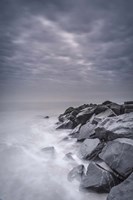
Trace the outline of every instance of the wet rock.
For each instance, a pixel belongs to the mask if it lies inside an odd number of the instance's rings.
[[[117,115],[112,111],[112,110],[108,108],[107,110],[106,108],[106,110],[102,112],[95,116],[97,117],[95,118],[104,119],[108,117],[112,117]]]
[[[44,119],[49,119],[49,116],[45,116]]]
[[[133,101],[127,101],[123,103],[126,104],[124,105],[133,104]]]
[[[69,107],[69,108],[65,110],[64,114],[66,114],[70,113],[75,109],[73,107]]]
[[[127,179],[120,184],[112,188],[107,198],[107,200],[132,200],[133,198],[133,172]]]
[[[41,149],[41,150],[45,156],[46,155],[48,157],[54,157],[55,155],[55,148],[52,146],[48,147],[46,147]]]
[[[85,124],[86,125],[81,126],[77,139],[78,141],[82,141],[88,138],[90,138],[90,135],[94,133],[95,131],[95,129],[96,125],[89,122]]]
[[[101,128],[99,127],[97,128],[96,128],[94,133],[90,135],[90,138],[94,138],[93,139],[97,138],[101,141],[109,141],[113,140],[117,138],[117,135],[111,131],[104,129],[106,128]],[[120,135],[119,136],[120,138]]]
[[[133,139],[133,113],[128,113],[130,114],[124,114],[114,117],[108,117],[100,122],[99,123],[97,126],[97,128],[95,130],[95,134],[93,135],[91,135],[91,137],[96,138],[102,139],[103,138],[105,140],[109,140],[107,141],[113,140],[117,138],[128,138]]]
[[[82,177],[84,176],[84,172],[85,170],[84,165],[79,165],[75,167],[68,173],[68,177],[67,177],[69,181],[73,181],[75,179],[79,181],[81,181]]]
[[[84,124],[91,118],[94,113],[94,109],[91,107],[89,107],[85,109],[76,116],[76,118],[78,122],[79,123]]]
[[[109,106],[110,109],[117,115],[123,114],[121,112],[122,107],[121,106],[121,105],[115,103],[111,103]]]
[[[109,192],[113,186],[117,185],[119,182],[119,181],[115,176],[114,174],[108,171],[96,164],[92,163],[90,163],[88,167],[86,175],[82,178],[81,183],[81,188],[85,188],[89,190],[96,191],[101,193],[105,192]]]
[[[66,154],[64,158],[64,160],[73,161],[75,161],[72,155],[74,155],[70,152]]]
[[[56,129],[72,129],[73,127],[73,122],[70,120],[66,120],[68,121],[65,121],[59,125]]]
[[[113,141],[107,143],[107,144],[103,149],[99,156],[108,166],[117,173],[121,175],[121,176],[126,178],[132,172],[133,168],[133,140],[123,138],[121,139],[117,139]]]
[[[73,138],[77,138],[78,137],[81,126],[81,124],[80,124],[74,128],[69,135]]]
[[[110,105],[112,102],[108,100],[104,102],[103,101],[102,105]]]
[[[97,149],[96,149],[98,145],[100,143],[99,139],[87,139],[81,144],[79,152],[79,156],[83,159],[88,159],[86,158],[90,159],[94,157],[95,156],[96,156]],[[101,152],[100,150],[99,154]],[[95,151],[96,150],[96,153]]]

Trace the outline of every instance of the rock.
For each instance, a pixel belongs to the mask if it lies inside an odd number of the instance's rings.
[[[45,116],[44,119],[49,119],[49,116]]]
[[[55,148],[52,146],[48,147],[46,147],[41,149],[41,150],[43,153],[44,154],[49,157],[54,157],[55,155]]]
[[[133,172],[127,179],[120,184],[112,188],[107,198],[107,200],[132,200],[133,198]]]
[[[116,116],[116,115],[112,110],[108,108],[109,109],[107,109],[104,111],[95,116],[95,117],[100,119],[104,119],[108,117]]]
[[[65,114],[71,113],[74,109],[73,107],[70,107],[66,109],[64,113]]]
[[[77,139],[78,141],[82,141],[88,138],[90,138],[90,135],[94,133],[95,131],[95,129],[96,125],[89,122],[85,124],[86,125],[81,126]]]
[[[106,140],[112,140],[118,138],[128,138],[133,139],[133,113],[128,113],[130,114],[124,114],[114,117],[108,117],[105,119],[104,119],[98,124],[96,129],[95,130],[95,134],[93,135],[91,135],[91,137],[103,139],[102,138]]]
[[[79,181],[81,181],[82,177],[84,176],[84,172],[85,170],[84,165],[79,165],[75,167],[68,173],[68,177],[67,177],[69,181],[73,181],[75,179]]]
[[[70,136],[73,138],[77,138],[78,137],[81,125],[80,123],[79,125],[74,128],[69,135]]]
[[[91,118],[94,113],[94,109],[91,107],[87,107],[89,108],[86,108],[76,116],[76,118],[78,122],[78,125],[79,123],[84,124]]]
[[[125,113],[129,113],[133,112],[133,109],[129,108],[127,109],[126,107],[125,112]]]
[[[90,163],[88,167],[86,175],[82,178],[81,183],[81,188],[85,188],[89,190],[96,191],[101,193],[105,192],[109,192],[113,186],[117,185],[120,181],[116,178],[114,174],[108,171],[96,164],[92,163]]]
[[[133,104],[133,101],[128,101],[124,102],[125,105],[129,104]]]
[[[70,161],[68,160],[75,161],[72,155],[74,155],[70,152],[66,154],[64,158],[64,160],[67,160]]]
[[[73,122],[70,120],[66,120],[68,121],[65,121],[59,125],[56,129],[72,129],[73,127]]]
[[[108,100],[104,102],[103,101],[102,105],[110,105],[112,102]]]
[[[86,139],[81,145],[80,147],[79,154],[82,159],[86,159],[86,158],[90,159],[94,157],[96,154],[95,153],[95,149],[97,153],[96,147],[97,149],[98,144],[100,143],[99,139]],[[100,150],[99,154],[101,152]]]
[[[96,128],[94,133],[90,135],[90,138],[94,138],[93,139],[97,138],[101,141],[109,141],[113,140],[117,138],[117,135],[111,131],[104,129],[106,128],[101,128],[99,127],[97,128]],[[120,135],[119,136],[120,138]]]
[[[99,156],[109,167],[117,173],[121,175],[121,176],[125,178],[130,175],[130,174],[133,170],[133,140],[127,139],[121,138],[123,139],[117,139],[113,141],[107,143],[107,144],[103,149]]]
[[[121,105],[115,103],[111,103],[109,106],[110,109],[117,115],[123,114],[121,112],[122,107],[121,106]]]

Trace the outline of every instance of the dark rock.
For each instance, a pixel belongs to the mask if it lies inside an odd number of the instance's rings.
[[[133,101],[128,101],[124,102],[125,105],[129,104],[133,104]]]
[[[133,109],[125,109],[124,113],[125,111],[125,113],[129,113],[133,112]]]
[[[90,138],[90,135],[94,133],[95,131],[95,129],[96,125],[89,122],[85,124],[86,125],[81,126],[77,139],[78,141],[82,141],[88,138]]]
[[[78,137],[81,126],[81,124],[80,124],[74,128],[69,135],[73,138],[77,138]]]
[[[109,106],[109,107],[116,115],[120,115],[121,113],[121,105],[115,103],[111,103]]]
[[[79,123],[84,124],[91,118],[94,113],[94,109],[91,107],[85,109],[77,115],[76,118],[78,122]]]
[[[89,190],[100,192],[100,193],[109,192],[113,186],[117,185],[120,181],[116,178],[114,174],[106,170],[98,165],[99,164],[90,163],[88,167],[86,175],[82,178],[81,183],[81,187],[83,188],[87,188]]]
[[[74,155],[70,152],[66,154],[64,158],[64,160],[67,160],[70,161],[68,160],[75,161],[72,155]]]
[[[49,119],[49,116],[45,116],[44,119]]]
[[[90,138],[94,139],[97,138],[102,141],[109,141],[113,140],[117,138],[117,135],[111,131],[104,129],[106,128],[101,128],[100,127],[96,128],[94,133],[90,135]],[[119,136],[120,138],[120,135]]]
[[[112,111],[112,110],[108,108],[109,109],[107,109],[104,111],[96,115],[95,117],[99,119],[104,119],[108,117],[112,117],[117,115]]]
[[[102,139],[107,141],[113,140],[117,138],[128,138],[133,139],[133,113],[128,113],[130,114],[125,114],[114,117],[109,117],[103,120],[98,124],[94,134],[95,135],[91,135],[92,138],[98,138],[102,140]]]
[[[65,110],[64,114],[66,114],[70,113],[75,109],[73,107],[69,107],[69,108]]]
[[[102,105],[110,105],[112,102],[108,100],[104,102],[103,101]]]
[[[133,168],[133,140],[123,138],[121,139],[117,139],[113,141],[107,143],[107,144],[103,149],[99,156],[106,164],[110,166],[110,168],[116,172],[121,175],[121,176],[126,178],[132,172]]]
[[[133,198],[133,172],[127,179],[120,184],[112,188],[107,198],[107,200],[132,200]]]
[[[59,125],[56,129],[72,129],[73,127],[74,126],[72,121],[70,120],[66,120],[68,121],[65,121]]]
[[[46,147],[41,149],[41,150],[43,153],[44,154],[49,157],[54,157],[55,155],[55,148],[52,146],[48,147]]]
[[[89,159],[93,158],[96,154],[95,153],[96,148],[100,142],[99,139],[87,139],[81,144],[79,152],[80,157],[84,159],[88,158]]]
[[[79,181],[81,181],[82,177],[84,176],[84,172],[85,170],[84,165],[79,165],[75,167],[68,173],[68,179],[69,181],[73,181],[75,179]]]

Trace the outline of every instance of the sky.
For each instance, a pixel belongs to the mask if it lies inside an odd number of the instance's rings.
[[[119,102],[133,99],[133,93],[132,89],[133,83],[133,0],[0,0],[0,94],[2,101],[48,101],[52,102],[56,101],[94,102],[100,102],[108,99]]]

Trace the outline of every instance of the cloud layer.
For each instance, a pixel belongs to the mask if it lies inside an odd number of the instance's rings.
[[[132,87],[133,83],[133,29],[132,25],[133,17],[132,8],[133,10],[133,4],[132,0],[114,0],[110,1],[104,0],[72,0],[42,0],[38,1],[32,0],[16,0],[8,1],[1,0],[0,5],[1,10],[0,19],[1,23],[0,28],[0,87],[2,91],[17,91],[24,91],[28,93],[32,90],[35,95],[44,96],[46,100],[53,100],[54,97],[57,100],[82,100],[86,101],[90,99],[102,99],[109,98],[121,100],[125,99],[129,99],[133,97]]]

